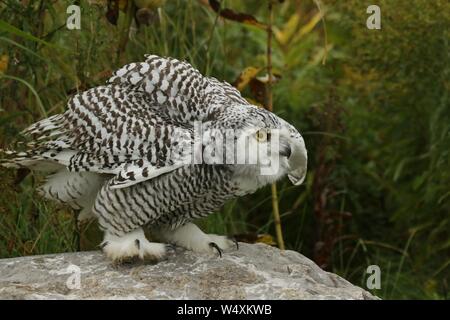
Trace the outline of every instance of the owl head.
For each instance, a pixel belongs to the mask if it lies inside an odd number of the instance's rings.
[[[278,180],[287,175],[294,185],[300,185],[306,176],[307,164],[307,152],[303,138],[296,128],[271,112],[255,106],[243,105],[228,106],[225,117],[219,117],[203,126],[202,139],[202,151],[203,161],[208,164],[225,165],[233,171],[237,181],[243,184],[244,188],[253,190]]]

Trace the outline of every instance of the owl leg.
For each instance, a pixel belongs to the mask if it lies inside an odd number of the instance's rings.
[[[142,228],[138,228],[120,237],[111,234],[106,231],[105,234],[104,239],[101,245],[107,257],[116,262],[120,262],[130,260],[134,258],[139,258],[143,260],[159,260],[165,256],[167,249],[165,244],[150,242],[146,238]]]
[[[205,234],[199,227],[192,223],[186,223],[186,224],[173,230],[168,228],[166,229],[162,229],[154,230],[155,235],[162,240],[185,248],[194,252],[211,253],[218,253],[221,257],[222,251],[234,246],[238,247],[236,242],[228,237],[212,234]]]

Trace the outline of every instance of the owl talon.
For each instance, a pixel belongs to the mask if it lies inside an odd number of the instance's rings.
[[[145,262],[148,261],[160,261],[167,255],[167,248],[165,244],[150,242],[146,239],[142,229],[137,229],[122,236],[117,236],[106,233],[105,235],[105,239],[101,246],[107,257],[116,262],[121,263],[125,263],[139,259]]]
[[[195,252],[212,254],[216,254],[218,253],[221,258],[223,252],[235,246],[239,248],[236,240],[230,237],[213,234],[206,234],[202,231],[194,223],[186,223],[186,224],[174,230],[168,229],[153,229],[152,232],[160,240],[164,242],[176,244],[176,245]]]
[[[102,250],[104,247],[108,245],[108,241],[103,241],[99,246]]]
[[[135,240],[135,244],[138,250],[140,250],[140,241],[141,240],[137,239]]]
[[[239,250],[239,244],[235,237],[228,236],[227,238],[228,240],[233,242],[236,247],[236,250]]]
[[[175,253],[176,249],[176,246],[172,244],[166,244],[165,246],[166,252],[167,254],[171,254]]]
[[[215,243],[214,242],[210,242],[209,245],[211,247],[217,250],[218,253],[220,258],[222,258],[222,251],[219,246]]]
[[[236,247],[236,250],[239,250],[239,242],[234,238],[231,240],[235,243]]]

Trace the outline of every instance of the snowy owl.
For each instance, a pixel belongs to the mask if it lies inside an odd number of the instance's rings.
[[[206,77],[186,62],[147,54],[144,62],[131,63],[116,71],[106,84],[74,95],[69,99],[66,112],[39,121],[22,132],[28,140],[26,151],[3,151],[4,157],[0,163],[6,167],[23,167],[49,173],[46,182],[38,189],[43,196],[80,210],[79,219],[96,218],[105,235],[101,247],[107,256],[114,261],[123,261],[131,258],[160,259],[167,255],[167,244],[180,246],[196,252],[217,253],[235,245],[229,237],[203,233],[192,221],[216,211],[228,200],[248,194],[287,175],[295,185],[301,184],[306,175],[307,155],[304,140],[298,131],[286,121],[266,110],[250,104],[229,84],[210,77]],[[144,234],[145,226],[158,242],[150,242]]]

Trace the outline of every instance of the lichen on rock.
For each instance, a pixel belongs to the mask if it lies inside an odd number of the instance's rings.
[[[167,259],[156,264],[137,264],[113,266],[100,251],[94,251],[14,258],[0,260],[0,299],[377,299],[373,295],[338,276],[320,269],[314,262],[294,251],[281,251],[276,248],[261,244],[252,245],[241,243],[239,250],[226,252],[222,258],[190,252],[178,248]]]

